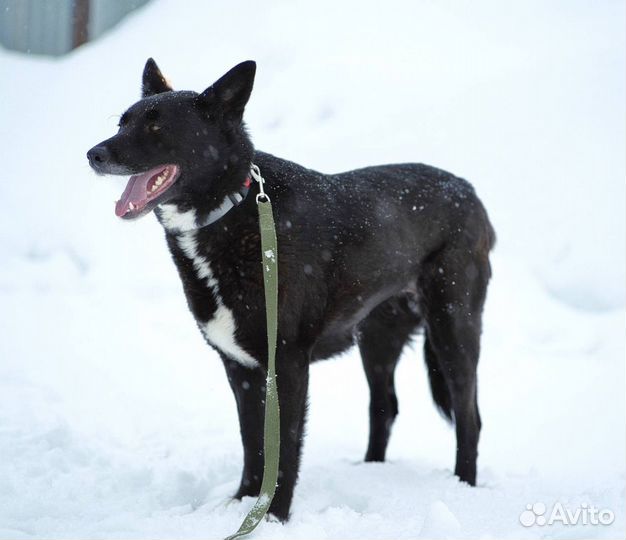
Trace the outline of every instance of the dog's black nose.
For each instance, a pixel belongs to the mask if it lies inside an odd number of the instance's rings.
[[[92,168],[97,170],[108,162],[110,158],[110,152],[107,146],[99,145],[94,147],[87,152],[87,157]]]

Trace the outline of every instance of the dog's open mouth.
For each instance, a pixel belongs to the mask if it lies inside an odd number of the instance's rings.
[[[153,201],[171,187],[178,177],[180,172],[179,166],[174,164],[161,165],[143,173],[138,174],[131,176],[125,189],[120,198],[116,203],[115,212],[117,216],[126,218],[136,216],[141,213],[150,202]]]

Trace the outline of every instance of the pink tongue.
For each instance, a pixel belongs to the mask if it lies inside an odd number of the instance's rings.
[[[119,201],[116,202],[115,213],[120,218],[130,211],[130,203],[134,204],[134,209],[141,210],[148,201],[148,197],[147,186],[150,178],[164,170],[163,165],[147,172],[131,176],[124,191],[121,196]]]

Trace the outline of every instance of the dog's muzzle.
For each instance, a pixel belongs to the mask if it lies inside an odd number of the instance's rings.
[[[103,145],[98,145],[90,149],[87,153],[87,157],[89,161],[90,166],[97,172],[104,172],[108,164],[111,157],[111,153],[107,147]]]

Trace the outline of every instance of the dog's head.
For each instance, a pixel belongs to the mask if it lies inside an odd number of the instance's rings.
[[[242,121],[243,111],[252,90],[256,66],[253,61],[246,61],[236,66],[203,92],[199,94],[192,91],[174,91],[168,84],[154,61],[150,58],[144,67],[141,99],[121,115],[117,134],[93,147],[87,154],[90,165],[98,174],[131,175],[127,185],[115,209],[116,215],[126,219],[132,219],[146,214],[162,203],[176,204],[182,209],[190,206],[192,200],[206,206],[222,199],[233,187],[226,184],[228,179],[236,178],[239,170],[245,179],[253,151]]]

